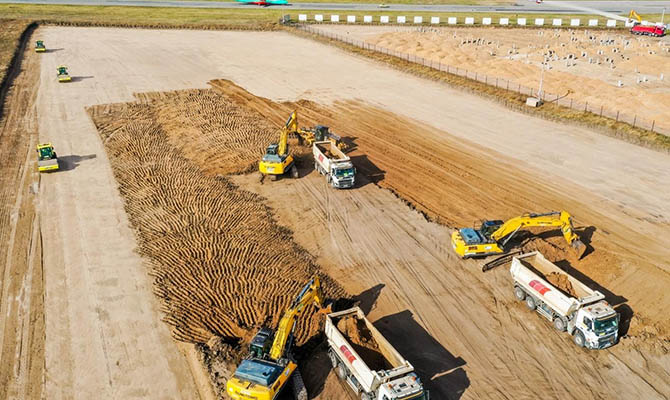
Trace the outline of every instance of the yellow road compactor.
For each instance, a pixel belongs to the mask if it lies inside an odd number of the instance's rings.
[[[59,165],[57,156],[51,143],[45,143],[43,144],[38,144],[36,149],[38,158],[38,170],[42,172],[59,170]]]

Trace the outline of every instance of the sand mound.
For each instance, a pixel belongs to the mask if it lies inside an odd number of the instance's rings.
[[[554,286],[560,290],[570,295],[570,296],[577,297],[577,295],[571,283],[566,275],[555,272],[553,272],[545,276],[546,280]]]
[[[321,271],[308,253],[293,242],[291,232],[278,224],[260,196],[240,189],[218,174],[243,170],[258,159],[259,152],[267,143],[270,126],[251,123],[251,117],[240,108],[229,107],[224,98],[201,90],[145,95],[141,102],[94,107],[89,111],[104,141],[131,222],[137,235],[140,253],[148,260],[151,275],[155,278],[154,292],[161,298],[165,321],[172,326],[173,335],[177,340],[205,344],[214,335],[233,341],[248,339],[260,325],[275,326],[288,303],[313,275],[320,275],[327,299],[345,296],[345,291]],[[296,334],[299,345],[318,332],[323,318],[315,315],[310,308],[298,322]],[[173,107],[184,101],[188,106]],[[172,128],[180,124],[178,133]],[[209,115],[218,122],[210,122]]]
[[[342,319],[337,322],[337,327],[344,335],[353,346],[355,350],[363,359],[371,369],[376,370],[387,369],[391,367],[387,360],[380,351],[379,346],[368,329],[364,321],[353,317],[348,317]]]

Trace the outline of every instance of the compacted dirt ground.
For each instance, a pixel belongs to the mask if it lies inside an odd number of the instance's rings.
[[[158,275],[147,251],[160,237],[148,242],[130,229],[151,221],[176,233],[165,218],[125,214],[133,181],[115,183],[120,172],[146,174],[146,184],[132,187],[154,200],[147,206],[198,215],[203,209],[176,201],[189,193],[155,189],[151,167],[176,168],[146,152],[147,164],[109,164],[137,144],[114,147],[114,119],[96,127],[85,109],[94,105],[160,99],[167,112],[148,121],[164,125],[169,150],[186,154],[212,185],[200,187],[202,196],[229,179],[243,190],[246,201],[270,205],[279,225],[293,230],[292,239],[315,258],[313,263],[359,300],[374,322],[415,366],[436,398],[515,398],[528,396],[588,398],[669,397],[667,305],[669,196],[657,188],[668,187],[669,157],[600,135],[591,131],[532,118],[456,90],[407,75],[285,33],[166,31],[47,27],[38,33],[59,51],[42,55],[36,109],[40,141],[53,141],[63,160],[63,172],[41,176],[37,206],[43,247],[45,338],[43,389],[55,398],[124,397],[195,397],[195,384],[161,317],[147,272],[170,280],[171,259],[163,260]],[[483,275],[479,261],[459,261],[447,241],[452,227],[471,225],[475,219],[512,217],[522,212],[565,209],[575,215],[581,233],[592,249],[582,261],[571,259],[556,232],[543,233],[541,240],[525,240],[526,249],[541,248],[548,257],[579,272],[623,312],[625,339],[608,351],[592,352],[575,349],[569,337],[553,331],[550,325],[513,301],[509,274],[503,267]],[[304,162],[300,179],[260,183],[254,174],[218,179],[217,175],[253,168],[239,161],[262,151],[261,140],[249,140],[244,114],[223,135],[210,135],[229,121],[216,112],[219,101],[233,101],[246,113],[255,112],[264,141],[268,137],[262,126],[279,128],[293,108],[300,110],[303,126],[322,122],[346,138],[361,176],[354,190],[334,191]],[[324,399],[345,397],[321,352],[306,363],[302,371],[317,371],[305,378],[314,395]],[[167,321],[180,340],[226,331],[214,318],[201,317],[199,331],[179,329],[166,308]],[[198,88],[215,78],[213,90],[167,95],[152,94],[133,97],[133,93]],[[56,65],[69,64],[74,82],[62,86],[53,80]],[[212,257],[225,245],[214,241],[185,256]],[[182,120],[171,118],[170,107],[192,104]],[[198,229],[196,217],[182,232],[199,236],[211,231]],[[128,104],[93,108],[93,119]],[[119,133],[141,127],[139,121],[116,127]],[[201,202],[206,210],[222,210],[214,203]],[[40,294],[40,285],[30,287],[30,295]],[[167,242],[177,255],[179,242]],[[144,141],[143,152],[156,150]],[[238,132],[241,141],[225,137]]]

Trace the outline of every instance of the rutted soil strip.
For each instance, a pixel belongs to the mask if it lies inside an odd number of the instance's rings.
[[[229,343],[248,340],[261,324],[276,325],[284,309],[302,285],[315,274],[321,277],[326,298],[341,298],[346,292],[319,269],[311,255],[294,243],[291,232],[277,223],[262,197],[237,187],[220,174],[247,169],[267,143],[269,127],[255,122],[242,109],[233,107],[220,96],[217,104],[207,100],[207,95],[199,96],[197,90],[175,93],[144,95],[141,102],[91,107],[89,112],[104,142],[130,220],[137,234],[140,252],[148,261],[155,282],[154,291],[161,299],[166,322],[171,326],[173,335],[178,341],[204,343],[217,336]],[[171,131],[169,118],[191,118],[192,109],[183,103],[189,100],[200,105],[199,111],[219,117],[218,121],[207,120],[211,127],[188,125],[177,131]],[[302,344],[319,331],[323,319],[310,308],[298,322],[296,330],[297,344]]]

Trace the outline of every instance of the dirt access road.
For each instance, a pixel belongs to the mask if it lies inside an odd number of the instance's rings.
[[[66,163],[66,171],[43,177],[40,192],[46,295],[46,389],[54,397],[193,397],[193,384],[159,317],[140,258],[133,253],[134,241],[101,142],[83,107],[90,105],[131,100],[134,92],[203,87],[209,78],[229,78],[257,95],[283,101],[304,98],[324,102],[359,98],[401,115],[411,116],[447,131],[457,138],[467,138],[512,156],[518,166],[574,182],[605,203],[616,204],[631,227],[643,230],[646,224],[667,223],[670,214],[668,194],[659,193],[658,187],[668,187],[668,157],[579,129],[515,114],[495,104],[352,57],[342,52],[281,33],[164,31],[50,27],[41,29],[40,35],[55,51],[42,58],[41,85],[37,101],[40,141],[52,140]],[[469,376],[473,397],[479,394],[505,397],[525,391],[522,382],[509,387],[504,362]],[[418,295],[415,306],[409,307],[415,315],[422,304],[432,303],[439,308],[453,296],[447,286],[434,293],[440,301]],[[69,65],[75,81],[66,86],[54,83],[55,66],[62,63]],[[404,304],[384,300],[384,315],[406,311]],[[443,339],[426,316],[416,318],[432,337]],[[659,398],[654,390],[637,383],[630,388]],[[490,356],[476,343],[469,345],[481,360]],[[522,361],[528,359],[510,344],[509,351]],[[486,324],[475,341],[485,343]],[[427,242],[446,244],[444,232],[435,240]],[[446,342],[444,347],[458,356],[461,352]],[[481,310],[478,318],[490,322],[490,316]],[[531,373],[535,376],[549,373],[542,367]],[[550,357],[541,345],[536,345],[539,354]],[[478,279],[465,277],[471,271],[463,271],[465,283]],[[605,397],[612,392],[596,392],[596,397]],[[576,398],[588,389],[576,388]],[[538,387],[551,390],[551,381]],[[484,365],[467,359],[475,367]],[[424,288],[411,295],[427,292]],[[485,346],[493,354],[497,349]]]

